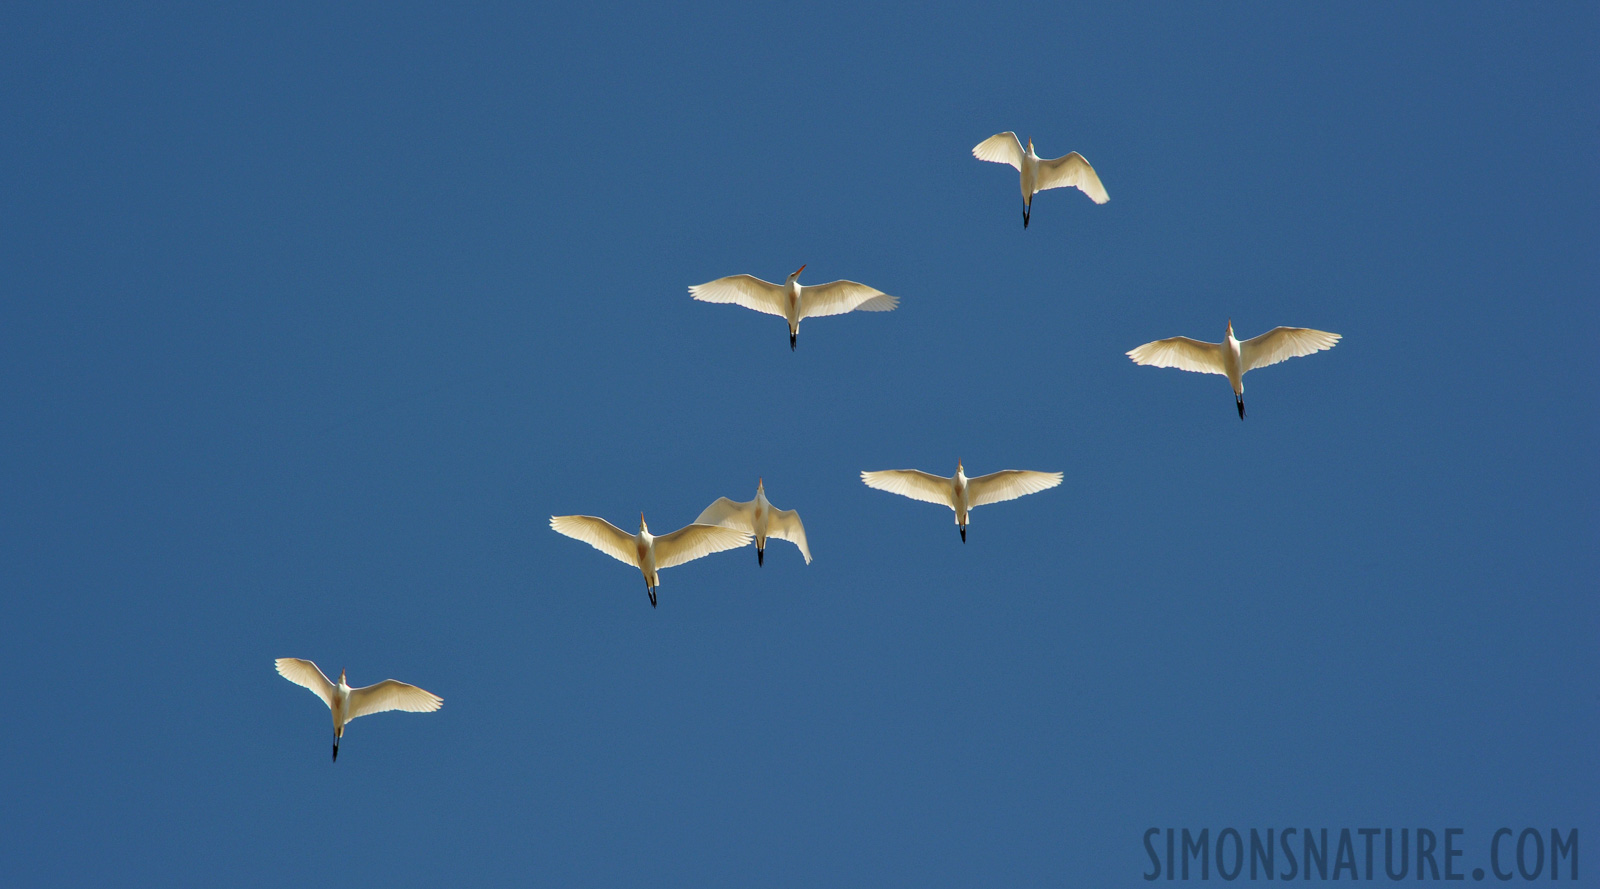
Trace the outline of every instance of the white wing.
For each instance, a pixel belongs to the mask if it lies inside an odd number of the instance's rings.
[[[1136,364],[1160,367],[1171,367],[1193,372],[1226,375],[1220,344],[1199,341],[1186,337],[1174,337],[1145,344],[1126,353]]]
[[[953,479],[941,477],[917,470],[886,470],[882,471],[863,471],[860,476],[867,486],[917,500],[946,506],[953,509]]]
[[[899,299],[868,286],[845,279],[814,286],[802,285],[801,294],[802,318],[836,315],[858,310],[867,311],[891,311],[897,307]]]
[[[1035,189],[1039,191],[1067,186],[1079,188],[1097,204],[1105,204],[1109,198],[1092,166],[1076,151],[1065,156],[1053,159],[1040,159]]]
[[[696,523],[655,539],[656,568],[662,570],[682,564],[710,554],[749,545],[753,536],[748,532],[725,527]]]
[[[1309,355],[1318,351],[1330,349],[1341,339],[1341,335],[1311,329],[1281,326],[1241,343],[1241,362],[1245,371],[1278,363],[1293,357]]]
[[[804,528],[796,511],[774,509],[769,520],[768,535],[794,543],[800,550],[807,564],[812,560],[808,546]]]
[[[285,657],[276,659],[275,663],[277,670],[283,677],[296,684],[312,690],[316,694],[331,708],[335,687],[312,661],[302,659]]]
[[[347,721],[366,715],[394,710],[413,712],[434,712],[442,706],[441,698],[415,686],[391,679],[370,686],[352,689],[350,694]]]
[[[763,313],[787,317],[785,287],[747,275],[736,275],[718,279],[704,284],[689,287],[689,292],[696,300],[714,303],[731,303]]]
[[[1052,488],[1060,484],[1064,473],[1015,470],[1006,470],[973,478],[968,481],[968,496],[970,506],[974,508],[983,505],[1015,499],[1019,497]]]
[[[978,159],[991,162],[1008,164],[1020,171],[1024,154],[1021,144],[1014,132],[1008,131],[990,137],[973,148],[972,153]]]
[[[633,567],[638,567],[637,552],[634,536],[625,532],[603,519],[590,516],[554,516],[550,523],[552,529],[564,535],[587,543],[604,553]]]
[[[715,525],[733,528],[739,530],[752,531],[753,525],[754,501],[737,502],[723,496],[711,504],[694,520],[694,524]]]

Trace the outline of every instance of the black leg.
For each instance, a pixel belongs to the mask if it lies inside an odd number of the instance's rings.
[[[791,332],[791,351],[796,351],[796,346],[797,334]]]
[[[1244,403],[1241,396],[1236,395],[1237,407],[1239,417],[1242,421],[1246,415]]]
[[[962,525],[960,528],[960,534],[962,542],[965,543],[966,541],[966,526]]]
[[[1024,211],[1024,228],[1028,228],[1031,206],[1030,204],[1025,204]]]
[[[757,547],[758,559],[758,568],[764,564],[764,548]]]

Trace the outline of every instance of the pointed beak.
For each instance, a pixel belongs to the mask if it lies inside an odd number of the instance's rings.
[[[791,277],[797,276],[807,267],[804,263],[800,268],[796,270]]]

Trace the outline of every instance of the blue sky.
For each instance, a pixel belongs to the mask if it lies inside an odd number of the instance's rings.
[[[1590,5],[1050,5],[1010,8],[576,8],[281,5],[268,10],[29,3],[0,13],[0,584],[8,718],[0,739],[0,869],[25,885],[889,885],[1144,885],[1146,827],[1463,827],[1470,871],[1497,826],[1600,830],[1591,803],[1600,796],[1600,486],[1597,475],[1600,14]],[[719,495],[748,500],[756,480],[806,520],[814,565],[779,542],[761,569],[746,549],[665,571],[655,611],[637,573],[547,528],[550,514],[583,513],[677,528]],[[1244,424],[1222,379],[1131,365],[1125,350],[1172,334],[1219,340],[1228,318],[1244,336],[1284,323],[1343,333],[1337,349],[1250,375]],[[808,321],[792,354],[780,319],[690,300],[686,286],[737,272],[778,279],[805,262],[807,282],[858,279],[902,298],[899,311]],[[860,469],[953,470],[958,457],[976,474],[1009,467],[1064,471],[1061,488],[977,512],[965,547],[945,511],[864,488]],[[367,684],[393,675],[444,696],[441,712],[358,720],[330,765],[327,710],[271,670],[287,654]],[[1093,162],[1112,201],[1045,192],[1024,232],[1014,172],[972,159],[970,146],[1005,129]]]

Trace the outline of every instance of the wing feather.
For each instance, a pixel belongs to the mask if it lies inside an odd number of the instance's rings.
[[[657,538],[655,542],[656,564],[658,570],[669,568],[715,553],[748,545],[753,536],[748,532],[732,528],[695,523]]]
[[[863,471],[860,476],[867,486],[913,499],[945,506],[953,509],[953,480],[917,470],[886,470],[882,471]]]
[[[633,567],[638,567],[636,546],[634,536],[625,532],[603,519],[590,516],[573,515],[569,516],[552,516],[550,523],[552,529],[564,535],[587,543],[604,553]]]
[[[1341,335],[1312,329],[1281,326],[1241,343],[1241,362],[1245,371],[1278,363],[1293,357],[1300,357],[1331,348],[1341,339]]]
[[[1020,141],[1014,132],[1006,131],[990,137],[973,148],[972,153],[976,158],[984,161],[1007,164],[1020,171],[1024,154]]]
[[[734,304],[763,313],[786,317],[786,300],[784,287],[747,275],[734,275],[687,288],[694,299],[714,303]]]
[[[738,502],[722,496],[710,505],[694,520],[694,524],[715,525],[732,528],[739,530],[751,531],[753,527],[754,501]]]
[[[970,479],[968,483],[968,497],[970,507],[975,508],[983,505],[1015,499],[1025,495],[1039,492],[1060,485],[1064,473],[1018,470],[1005,470]]]
[[[1104,204],[1110,199],[1093,168],[1082,155],[1075,151],[1063,157],[1039,160],[1035,190],[1040,191],[1062,187],[1077,187],[1098,204]]]
[[[442,706],[442,698],[415,686],[392,679],[388,679],[374,685],[352,689],[350,693],[347,721],[363,716],[386,711],[399,710],[411,712],[434,712]]]
[[[1199,341],[1186,337],[1174,337],[1145,344],[1126,353],[1136,364],[1181,369],[1188,371],[1211,374],[1226,375],[1220,344]]]
[[[804,527],[796,511],[772,509],[768,526],[768,535],[791,542],[797,546],[804,558],[806,564],[810,564],[812,558],[809,550]]]
[[[898,299],[866,285],[846,280],[840,280],[814,286],[801,285],[801,317],[806,318],[836,315],[858,310],[867,311],[892,311],[898,306]]]
[[[290,681],[311,690],[331,708],[335,687],[313,662],[304,659],[285,657],[276,659],[275,664],[278,673]]]

